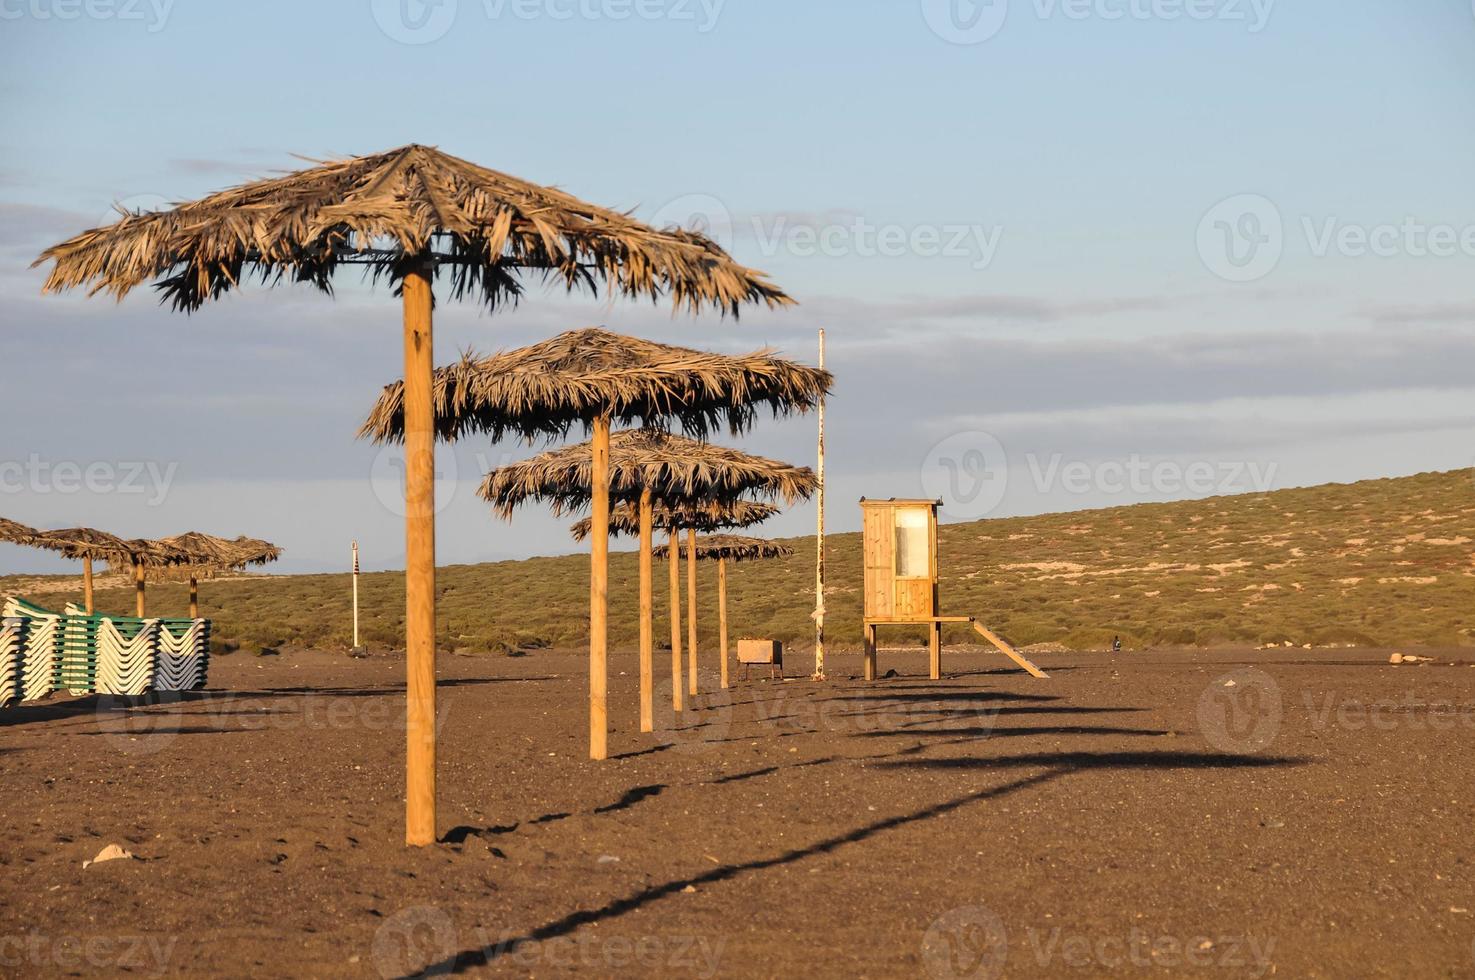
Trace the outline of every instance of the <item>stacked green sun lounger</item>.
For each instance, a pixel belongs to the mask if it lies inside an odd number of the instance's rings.
[[[203,688],[208,674],[210,622],[205,620],[123,617],[90,615],[77,605],[68,605],[61,615],[14,597],[6,600],[0,613],[16,622],[13,644],[20,651],[22,700],[33,700],[60,689],[78,695],[92,693],[135,696],[152,691],[179,691]]]
[[[23,669],[27,621],[20,618],[0,618],[0,705],[20,699],[23,689]]]

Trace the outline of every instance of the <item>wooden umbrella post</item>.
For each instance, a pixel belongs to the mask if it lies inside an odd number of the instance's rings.
[[[727,605],[727,558],[719,558],[717,568],[718,572],[720,655],[720,687],[725,690],[729,688],[729,670],[728,661],[729,655]]]
[[[687,605],[688,627],[688,692],[694,699],[698,693],[697,658],[697,635],[696,604],[697,582],[696,557],[696,533],[694,529],[687,529]]]
[[[681,621],[679,564],[680,560],[679,532],[673,527],[670,531],[668,550],[672,667],[672,691],[673,712],[680,713],[683,709],[681,638]]]
[[[198,587],[196,575],[191,574],[189,581],[189,618],[194,619],[199,619]]]
[[[405,375],[404,408],[406,473],[406,641],[407,660],[406,843],[411,846],[425,846],[434,843],[436,820],[435,646],[434,417],[432,401],[433,342],[431,285],[424,268],[406,273],[402,284]]]
[[[146,609],[145,594],[146,585],[145,580],[145,569],[143,564],[134,558],[133,564],[135,580],[136,614],[137,618],[144,618]]]
[[[83,558],[84,607],[88,615],[94,614],[93,563],[91,557]]]
[[[589,696],[590,700],[590,758],[595,760],[607,759],[608,716],[607,711],[607,631],[610,459],[610,421],[607,416],[594,420],[593,427],[591,480],[591,556]]]
[[[640,614],[639,637],[640,703],[640,732],[653,732],[653,503],[650,488],[644,488],[639,503],[639,596]]]

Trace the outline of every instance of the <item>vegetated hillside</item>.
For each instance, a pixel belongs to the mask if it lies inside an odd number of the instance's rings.
[[[1019,645],[1054,642],[1078,649],[1101,649],[1118,633],[1127,647],[1235,643],[1460,645],[1475,642],[1475,475],[1469,470],[1182,502],[945,525],[940,532],[942,613],[977,616]],[[587,642],[588,559],[573,556],[440,569],[438,630],[444,649],[472,653],[522,651]],[[215,619],[217,640],[252,650],[264,646],[348,646],[350,639],[348,575],[250,577],[202,583],[203,613]],[[795,539],[792,559],[732,565],[729,576],[731,635],[771,636],[803,649],[813,642],[814,538]],[[860,640],[860,536],[829,536],[827,635],[832,646],[855,649]],[[361,577],[362,637],[375,648],[402,644],[403,575],[383,572]],[[611,555],[611,640],[617,651],[635,647],[637,568],[632,552]],[[0,579],[0,592],[21,590],[54,607],[79,596],[80,580]],[[716,642],[715,567],[701,563],[701,643]],[[164,615],[181,615],[185,602],[182,586],[150,585],[151,610]],[[656,641],[664,647],[669,634],[666,568],[656,569]],[[110,587],[98,593],[99,609],[131,614],[132,588]],[[892,628],[882,637],[885,643],[923,643],[923,631]],[[972,642],[972,632],[949,626],[946,642]]]

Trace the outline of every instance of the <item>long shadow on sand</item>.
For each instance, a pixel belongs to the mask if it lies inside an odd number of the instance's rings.
[[[688,888],[728,881],[756,872],[795,863],[869,839],[879,833],[939,817],[981,801],[996,799],[1082,771],[1106,769],[1144,769],[1267,768],[1302,764],[1305,760],[1289,757],[1254,757],[1207,753],[1155,752],[1071,753],[1042,753],[998,759],[953,759],[898,761],[894,765],[976,770],[1030,767],[1046,770],[997,786],[973,792],[905,814],[877,820],[840,835],[827,837],[805,847],[788,850],[769,857],[725,865],[694,875],[651,886],[593,909],[581,909],[518,936],[475,948],[465,949],[424,967],[421,975],[464,971],[472,967],[489,964],[515,952],[521,944],[545,941],[567,935],[588,924],[613,919]]]
[[[152,711],[157,714],[180,712],[184,718],[193,713],[190,706],[198,706],[208,717],[222,717],[237,714],[255,717],[271,714],[291,714],[293,709],[266,711],[247,704],[264,701],[281,701],[289,706],[293,699],[348,699],[404,696],[404,685],[372,687],[301,687],[236,690],[207,690],[153,693],[137,696],[98,695],[16,704],[0,712],[0,728],[17,728],[27,725],[79,719],[98,720]],[[473,678],[440,681],[438,687],[446,688],[553,679],[549,677],[522,678]],[[206,730],[224,732],[236,730],[221,726]],[[68,726],[54,725],[55,730],[67,730]]]

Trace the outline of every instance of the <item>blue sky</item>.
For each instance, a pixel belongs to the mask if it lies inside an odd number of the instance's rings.
[[[703,225],[802,301],[798,310],[728,319],[534,292],[519,310],[493,316],[449,302],[437,311],[439,361],[469,346],[494,350],[588,323],[724,351],[771,345],[812,360],[816,329],[827,327],[838,384],[830,415],[831,526],[855,528],[858,496],[943,494],[953,519],[1057,510],[1464,467],[1472,463],[1475,198],[1468,179],[1475,156],[1475,11],[1466,0],[1004,0],[972,9],[964,0],[788,3],[770,0],[386,0],[228,3],[199,0],[0,0],[0,318],[5,326],[0,404],[0,515],[45,527],[87,522],[132,536],[199,530],[267,536],[289,548],[282,571],[340,568],[355,537],[369,567],[394,567],[403,553],[391,461],[351,436],[381,386],[399,373],[396,301],[345,276],[336,300],[292,289],[247,290],[186,319],[150,298],[41,297],[32,259],[46,245],[105,221],[114,201],[153,207],[318,159],[420,142],[656,221]],[[443,452],[442,562],[576,550],[559,523],[537,510],[495,523],[471,494],[481,470],[528,448],[468,444]],[[812,419],[763,426],[742,445],[798,462],[812,458]],[[0,548],[3,570],[65,570],[46,556]],[[772,524],[772,533],[807,533],[814,512],[801,506]],[[79,488],[64,467],[94,472]]]

